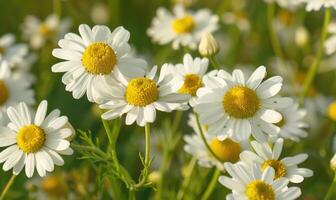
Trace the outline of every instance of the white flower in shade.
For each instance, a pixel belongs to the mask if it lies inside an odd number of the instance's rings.
[[[184,150],[198,159],[199,166],[210,168],[214,166],[221,170],[224,170],[224,163],[227,162],[235,163],[239,161],[239,156],[242,151],[249,149],[248,141],[239,142],[239,143],[232,140],[228,138],[223,141],[218,140],[216,137],[208,135],[205,126],[202,126],[203,133],[204,133],[209,146],[211,150],[217,157],[213,156],[211,152],[209,152],[202,139],[197,125],[195,115],[191,114],[190,113],[189,118],[188,125],[191,126],[196,134],[183,136],[186,143],[184,147]]]
[[[328,25],[328,31],[330,35],[331,33],[331,35],[325,42],[325,49],[327,54],[330,55],[336,52],[336,22],[333,22]]]
[[[336,9],[336,0],[300,0],[305,3],[306,3],[306,10],[309,11],[317,11],[321,9],[322,8],[331,8]]]
[[[70,147],[70,142],[66,139],[73,134],[70,128],[64,128],[64,127],[68,121],[67,117],[61,116],[59,110],[54,110],[47,116],[47,101],[42,101],[38,107],[36,113],[30,111],[25,103],[20,103],[16,108],[12,107],[7,108],[7,112],[10,122],[7,127],[1,126],[0,143],[0,147],[6,147],[0,154],[0,162],[4,163],[3,170],[7,171],[13,168],[13,174],[18,175],[25,166],[26,177],[32,177],[36,168],[37,171],[40,176],[45,176],[46,172],[50,172],[54,170],[54,165],[62,166],[65,162],[59,154],[70,155],[74,152]]]
[[[194,60],[190,54],[185,54],[183,58],[183,62],[184,63],[175,65],[174,70],[171,71],[174,78],[173,81],[174,92],[175,91],[179,93],[188,95],[190,99],[189,102],[191,106],[195,106],[197,96],[196,95],[197,90],[203,86],[203,82],[202,80],[207,70],[209,62],[207,58],[195,58]]]
[[[45,45],[47,41],[51,41],[55,43],[62,37],[63,37],[66,32],[68,32],[72,24],[70,19],[68,19],[60,20],[58,16],[51,14],[43,21],[34,16],[27,16],[22,27],[24,39],[29,40],[30,44],[34,49],[38,49]]]
[[[93,22],[97,24],[107,24],[109,20],[110,16],[109,6],[103,3],[97,3],[95,4],[94,4],[91,11],[90,16]]]
[[[307,137],[307,133],[304,129],[308,127],[308,125],[305,121],[305,117],[307,113],[305,109],[299,109],[299,105],[297,104],[293,104],[288,107],[277,110],[282,114],[282,120],[274,125],[280,126],[280,130],[279,137],[290,139],[294,141],[299,142],[301,137],[302,138]]]
[[[216,136],[221,140],[229,137],[236,141],[240,141],[248,139],[251,134],[259,141],[265,141],[268,139],[267,135],[272,136],[277,135],[281,129],[273,124],[279,122],[282,118],[280,113],[275,109],[283,108],[289,106],[292,102],[291,98],[280,97],[276,96],[282,87],[282,78],[279,76],[272,77],[263,82],[262,81],[266,75],[266,68],[263,65],[253,72],[253,74],[247,79],[241,70],[234,70],[232,76],[223,70],[219,71],[216,79],[211,77],[203,82],[205,86],[197,91],[198,101],[195,109],[200,117],[201,123],[209,125],[209,134]]]
[[[132,76],[143,73],[144,70],[147,64],[144,60],[134,58],[129,56],[130,50],[130,46],[128,43],[130,36],[129,32],[122,27],[116,28],[112,33],[108,27],[104,26],[94,26],[92,30],[88,25],[79,25],[79,35],[72,33],[65,34],[65,38],[59,41],[59,46],[62,48],[53,49],[53,55],[58,58],[67,60],[56,64],[52,68],[52,72],[65,72],[61,81],[66,85],[66,91],[72,92],[74,98],[78,99],[86,93],[88,100],[94,102],[97,94],[96,92],[101,83],[107,78],[113,76],[114,73],[122,73],[128,76]]]
[[[290,182],[295,183],[301,183],[304,179],[304,177],[309,177],[313,176],[313,171],[309,169],[305,168],[298,168],[297,165],[302,163],[308,158],[308,154],[301,154],[291,157],[285,157],[280,160],[280,156],[282,151],[283,145],[283,139],[278,139],[274,144],[273,150],[268,143],[259,143],[256,141],[252,141],[251,144],[256,153],[249,151],[245,151],[240,154],[241,161],[251,165],[256,164],[260,165],[263,170],[268,167],[272,167],[275,171],[275,179],[284,177],[288,178]]]
[[[167,9],[163,8],[159,8],[157,12],[157,17],[153,18],[152,25],[147,32],[150,37],[152,37],[153,41],[157,42],[162,45],[172,42],[173,49],[177,49],[181,46],[188,47],[192,49],[196,49],[201,39],[202,35],[206,32],[212,32],[218,29],[218,16],[212,14],[209,9],[204,9],[194,12],[187,10],[181,5],[176,5],[173,10],[173,13],[170,13]]]
[[[28,49],[27,45],[23,44],[16,44],[15,41],[15,36],[12,34],[7,34],[1,37],[0,38],[0,60],[5,61],[7,62],[10,67],[12,67],[18,64],[19,63],[23,62],[24,58],[27,54],[28,53]]]
[[[275,175],[274,168],[268,167],[263,170],[257,165],[250,166],[242,163],[230,164],[232,163],[225,163],[225,168],[228,173],[231,177],[223,176],[219,176],[219,182],[226,187],[232,190],[232,193],[225,198],[228,200],[293,200],[298,198],[301,194],[300,188],[296,187],[288,187],[289,180],[285,178],[274,179]]]
[[[132,78],[127,78],[120,74],[119,79],[111,78],[105,82],[106,85],[101,86],[100,96],[101,102],[105,102],[99,107],[108,111],[101,115],[103,119],[110,120],[121,116],[127,113],[126,120],[126,125],[131,125],[136,121],[139,126],[143,126],[147,123],[151,123],[155,121],[156,115],[156,110],[166,112],[170,112],[174,110],[183,110],[188,108],[187,101],[189,96],[175,93],[171,85],[173,76],[169,71],[173,66],[168,64],[164,64],[161,69],[161,71],[158,80],[156,76],[157,66],[153,67],[149,73],[144,73]]]
[[[279,6],[290,10],[294,10],[296,9],[302,4],[303,0],[265,0],[266,3],[271,3],[276,2]]]
[[[6,110],[8,106],[13,106],[21,102],[25,102],[26,104],[31,105],[35,103],[34,95],[34,91],[31,88],[31,82],[27,80],[25,76],[22,75],[17,77],[13,76],[13,75],[9,67],[7,62],[1,62],[0,60],[0,108],[3,112],[4,111]]]

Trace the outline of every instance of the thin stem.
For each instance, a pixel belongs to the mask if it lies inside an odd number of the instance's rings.
[[[147,123],[145,125],[145,140],[146,144],[145,151],[145,164],[148,168],[150,161],[150,125],[151,124]]]
[[[212,150],[207,142],[207,141],[203,132],[203,130],[200,123],[198,114],[194,111],[194,113],[196,120],[197,126],[199,130],[201,138],[203,142],[210,154],[220,162],[223,162]]]
[[[192,174],[194,170],[196,162],[196,158],[193,157],[190,161],[187,168],[186,173],[186,174],[183,181],[182,186],[179,191],[177,195],[177,200],[182,200],[184,196],[185,192],[189,185],[191,181]]]
[[[210,183],[207,188],[201,199],[201,200],[205,200],[209,199],[210,196],[215,188],[216,185],[218,181],[218,178],[220,175],[221,174],[219,169],[216,168],[215,172],[214,172],[212,177]]]
[[[334,191],[336,188],[336,173],[335,173],[333,181],[329,188],[327,193],[324,199],[325,200],[331,200],[333,196],[334,192]]]
[[[215,56],[213,55],[212,55],[208,57],[211,63],[214,68],[215,69],[219,69],[219,64]]]
[[[273,3],[269,3],[267,7],[267,20],[270,37],[271,43],[273,50],[277,57],[278,57],[282,60],[284,60],[284,54],[281,47],[280,42],[273,25],[273,21],[272,21],[274,17],[275,11],[275,4]]]
[[[306,78],[303,87],[303,91],[300,97],[300,103],[301,105],[304,101],[304,100],[317,73],[319,65],[320,65],[321,58],[323,54],[324,50],[324,44],[328,33],[327,30],[328,25],[330,21],[331,12],[330,9],[326,9],[325,11],[324,20],[322,31],[320,39],[320,43],[319,48],[317,54],[313,63],[310,67]]]
[[[4,200],[5,196],[14,182],[14,181],[16,177],[17,176],[13,174],[9,181],[7,183],[1,194],[0,199],[0,200]]]
[[[134,190],[130,190],[129,193],[129,200],[135,200],[136,199],[135,196],[135,191]]]

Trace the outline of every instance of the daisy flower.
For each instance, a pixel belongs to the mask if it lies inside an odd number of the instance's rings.
[[[194,60],[190,54],[185,54],[183,58],[183,62],[184,63],[175,65],[173,72],[174,78],[173,82],[174,90],[178,92],[179,93],[188,95],[190,98],[189,102],[191,106],[195,106],[197,96],[196,95],[197,90],[203,86],[203,82],[202,79],[206,72],[208,67],[209,62],[207,58],[195,58]]]
[[[233,164],[229,163],[225,163],[225,168],[228,173],[231,177],[223,176],[219,176],[219,182],[226,187],[232,190],[232,193],[225,198],[228,200],[293,200],[298,198],[301,194],[300,188],[296,187],[288,187],[289,180],[285,178],[274,179],[275,175],[274,169],[270,167],[265,168],[265,170],[261,170],[261,168],[256,165],[250,166],[245,165],[242,163]]]
[[[239,143],[232,140],[228,138],[222,141],[218,140],[216,137],[207,135],[206,126],[203,126],[202,128],[209,146],[212,151],[217,157],[216,159],[207,148],[202,140],[196,121],[196,116],[190,113],[189,118],[188,125],[191,126],[196,134],[183,136],[186,143],[184,147],[184,150],[198,159],[198,164],[203,167],[210,168],[215,166],[217,168],[224,171],[224,163],[227,162],[235,163],[239,161],[239,155],[243,150],[247,150],[249,145],[247,141],[244,141]],[[218,157],[221,161],[217,160]]]
[[[266,3],[271,3],[276,2],[280,7],[285,8],[290,10],[294,10],[296,9],[302,4],[303,0],[265,0]]]
[[[236,141],[240,141],[248,139],[251,134],[259,141],[267,141],[266,135],[274,136],[280,132],[280,128],[272,124],[279,122],[282,118],[280,113],[275,109],[283,108],[289,106],[293,101],[289,98],[280,97],[276,96],[282,86],[282,78],[279,76],[272,77],[263,82],[262,81],[266,75],[266,68],[262,66],[254,71],[251,76],[247,79],[241,70],[234,70],[232,76],[223,70],[219,71],[216,79],[212,78],[204,82],[205,87],[199,89],[197,95],[199,98],[195,110],[200,116],[201,123],[209,125],[209,134],[216,136],[221,140],[229,137]]]
[[[181,45],[184,47],[188,47],[192,49],[196,49],[201,38],[204,33],[209,32],[213,32],[218,29],[218,16],[212,15],[211,11],[207,9],[203,9],[196,12],[193,12],[185,9],[182,5],[179,4],[174,7],[172,14],[167,9],[163,8],[159,8],[157,12],[157,16],[153,19],[151,27],[148,29],[147,34],[152,37],[153,41],[157,42],[161,45],[167,44],[171,42],[174,49],[179,49]]]
[[[70,19],[68,19],[60,20],[58,16],[51,14],[43,21],[34,16],[27,16],[22,27],[23,33],[23,37],[27,40],[29,40],[30,44],[34,49],[38,49],[44,46],[47,42],[47,41],[51,41],[54,43],[56,43],[58,39],[59,39],[64,36],[65,33],[70,29],[71,23]]]
[[[0,38],[0,60],[5,61],[7,62],[10,67],[12,67],[18,64],[19,63],[23,62],[24,58],[27,54],[28,53],[28,49],[27,45],[23,44],[16,44],[15,42],[15,38],[13,34],[7,34],[1,37]]]
[[[0,108],[3,112],[4,111],[6,110],[8,106],[13,106],[21,102],[25,102],[26,104],[31,105],[35,103],[34,95],[34,91],[31,88],[31,82],[27,81],[25,77],[25,76],[20,75],[22,76],[15,77],[12,73],[7,62],[0,62]]]
[[[306,3],[306,11],[310,12],[311,11],[317,11],[321,9],[322,8],[331,8],[336,9],[336,0],[300,0],[305,3]]]
[[[305,109],[299,109],[299,105],[297,104],[293,104],[288,107],[277,110],[282,114],[282,120],[274,125],[276,125],[280,127],[280,131],[279,136],[285,138],[290,139],[294,141],[299,142],[301,137],[302,138],[307,137],[307,133],[304,129],[308,127],[308,125],[305,121],[305,117],[307,113]]]
[[[297,165],[302,163],[308,158],[308,154],[301,154],[291,157],[285,157],[280,160],[280,156],[282,151],[283,145],[283,139],[281,138],[276,140],[272,149],[268,143],[259,143],[256,141],[252,141],[251,144],[256,153],[249,151],[245,151],[240,154],[241,161],[251,165],[256,164],[260,165],[263,170],[268,167],[272,167],[275,171],[275,179],[280,179],[278,178],[286,177],[290,182],[295,183],[301,183],[304,179],[304,177],[309,177],[313,176],[313,171],[309,169],[305,168],[298,168]]]
[[[62,166],[65,162],[59,154],[70,155],[74,152],[70,147],[70,142],[66,139],[73,134],[70,128],[64,128],[68,120],[66,116],[60,116],[59,110],[54,110],[47,116],[47,101],[42,101],[38,107],[36,113],[30,111],[25,103],[21,103],[16,107],[8,107],[7,112],[10,122],[7,126],[1,126],[0,143],[0,147],[6,147],[0,154],[0,163],[4,163],[3,170],[7,171],[13,168],[13,174],[18,175],[24,167],[27,177],[32,177],[36,168],[37,172],[41,177],[46,175],[46,172],[50,172],[54,170],[54,165]]]
[[[126,125],[131,125],[136,121],[139,126],[143,126],[147,123],[153,123],[156,117],[156,110],[166,112],[170,112],[173,110],[183,110],[188,108],[187,104],[188,96],[181,94],[174,93],[171,83],[174,76],[168,70],[174,66],[168,64],[164,64],[161,69],[160,75],[158,79],[155,77],[157,69],[155,65],[149,73],[138,74],[140,76],[133,78],[128,78],[120,74],[120,76],[116,79],[112,78],[105,83],[106,85],[102,87],[105,91],[101,91],[101,101],[105,102],[99,107],[108,111],[101,115],[103,119],[110,120],[121,116],[127,113],[126,120]]]
[[[104,79],[113,76],[113,74],[121,72],[126,75],[133,76],[143,72],[146,65],[145,61],[141,59],[136,59],[128,55],[130,51],[130,46],[128,43],[130,36],[129,32],[122,27],[118,27],[111,33],[110,29],[106,26],[94,26],[92,30],[88,25],[80,25],[79,30],[80,36],[73,33],[66,34],[64,38],[59,41],[59,45],[61,48],[54,49],[52,53],[55,57],[66,60],[52,66],[52,72],[65,72],[61,81],[66,85],[66,91],[70,91],[75,99],[79,99],[86,93],[88,100],[94,103],[97,93],[97,89]]]

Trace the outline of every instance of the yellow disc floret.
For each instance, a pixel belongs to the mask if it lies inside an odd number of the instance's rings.
[[[217,140],[219,139],[215,139],[211,141],[210,146],[211,149],[217,157],[221,159],[222,161],[227,162],[235,163],[239,160],[239,156],[241,152],[241,145],[238,143],[230,139],[226,139],[223,141]]]
[[[264,170],[268,167],[272,167],[275,171],[275,179],[277,179],[285,176],[286,174],[286,167],[281,161],[275,160],[269,160],[265,161],[262,165],[262,170]]]
[[[9,96],[9,93],[7,87],[4,82],[5,81],[1,81],[0,79],[0,105],[4,104],[7,100]]]
[[[172,27],[173,31],[177,33],[178,34],[182,34],[189,33],[193,31],[195,27],[195,23],[193,18],[191,17],[193,16],[186,15],[188,16],[183,16],[185,17],[175,19],[172,23]]]
[[[246,188],[246,195],[248,199],[249,200],[275,200],[275,193],[271,185],[268,184],[260,180],[254,180],[249,183]]]
[[[44,131],[40,127],[30,124],[32,125],[23,126],[25,127],[20,128],[17,134],[17,144],[20,149],[26,153],[32,153],[36,152],[42,148],[45,142],[46,138]]]
[[[97,74],[104,75],[111,73],[116,63],[116,55],[112,48],[108,45],[105,43],[101,42],[97,42],[89,45],[85,50],[82,57],[82,63],[87,71],[92,74],[99,75]]]
[[[236,118],[249,118],[253,116],[259,110],[260,106],[260,101],[255,91],[247,87],[243,86],[235,86],[227,91],[223,99],[223,106],[226,113],[230,116]]]
[[[336,121],[336,101],[332,102],[328,107],[328,116],[331,120]]]
[[[152,103],[156,101],[157,100],[159,96],[159,92],[155,81],[152,80],[147,78],[135,78],[130,81],[126,89],[126,92],[125,97],[127,102],[132,105],[137,106],[143,107]]]
[[[189,94],[193,96],[196,96],[196,93],[199,88],[202,87],[202,81],[201,77],[196,74],[186,74],[184,78],[184,83],[180,89],[179,88],[179,92],[185,94]]]
[[[50,197],[62,197],[66,196],[67,192],[67,188],[66,184],[63,179],[59,176],[54,175],[50,175],[42,180],[42,187],[43,191],[47,193]]]
[[[47,24],[41,24],[39,27],[38,31],[42,36],[47,38],[52,36],[54,32]]]

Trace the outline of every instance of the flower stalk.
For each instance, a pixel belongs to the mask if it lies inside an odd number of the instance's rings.
[[[10,188],[14,182],[14,181],[16,177],[17,176],[13,174],[7,183],[1,194],[0,199],[0,200],[4,200],[6,195],[8,192]]]

